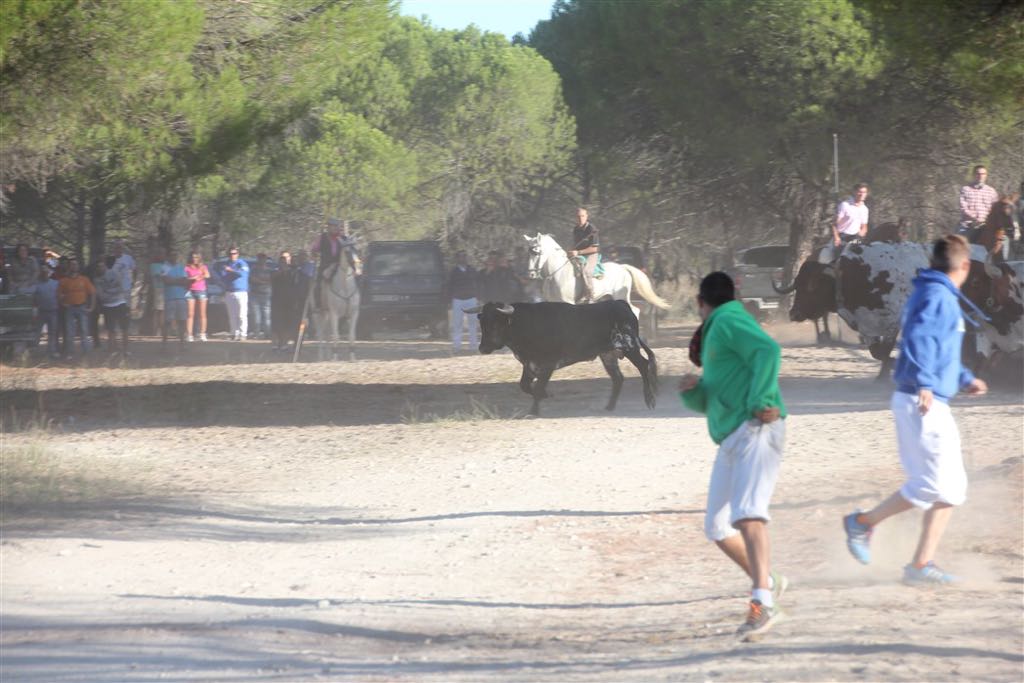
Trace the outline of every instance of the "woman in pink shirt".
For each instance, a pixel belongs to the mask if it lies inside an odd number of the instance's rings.
[[[186,294],[187,308],[187,340],[190,342],[194,341],[194,323],[195,311],[198,306],[199,313],[199,341],[207,341],[206,331],[207,327],[207,285],[206,280],[211,276],[207,267],[203,262],[201,254],[197,252],[191,252],[189,263],[185,267],[186,276],[191,282]]]

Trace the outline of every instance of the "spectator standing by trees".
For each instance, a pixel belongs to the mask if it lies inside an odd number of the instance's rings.
[[[130,303],[132,289],[135,277],[135,272],[137,267],[134,258],[126,251],[122,240],[116,240],[112,247],[112,252],[114,259],[113,265],[110,268],[120,277],[127,300]]]
[[[481,303],[494,302],[501,302],[508,303],[520,300],[518,296],[519,284],[504,255],[500,251],[494,250],[489,252],[485,267],[479,274],[479,299]]]
[[[29,245],[22,243],[17,245],[15,257],[5,266],[5,273],[8,284],[8,293],[32,295],[39,278],[39,265],[35,258],[29,254]]]
[[[59,348],[59,320],[58,281],[52,278],[50,267],[44,264],[40,267],[38,279],[33,294],[33,305],[37,312],[37,333],[40,337],[44,324],[47,330],[47,340],[49,358],[56,359],[60,357]]]
[[[249,334],[254,338],[270,338],[271,320],[272,268],[269,259],[265,253],[259,253],[250,274],[250,293],[249,297],[251,325]]]
[[[129,291],[125,289],[123,274],[115,270],[116,262],[115,257],[111,256],[96,264],[96,277],[94,284],[96,288],[99,305],[99,310],[103,318],[111,348],[117,349],[116,331],[120,329],[122,336],[121,351],[126,355],[128,351],[128,303],[130,296]]]
[[[276,271],[272,275],[271,312],[271,329],[274,350],[284,350],[290,341],[295,341],[308,288],[308,278],[299,268],[292,265],[290,252],[285,251],[280,254]]]
[[[467,315],[465,311],[478,305],[477,296],[479,286],[478,273],[468,262],[468,255],[464,250],[456,253],[456,263],[449,275],[448,284],[449,293],[452,301],[451,322],[451,330],[452,348],[455,353],[461,351],[463,334],[464,318],[468,322],[470,345],[475,348],[478,344],[477,318],[471,314]]]
[[[58,300],[64,313],[65,331],[65,355],[70,361],[74,356],[74,340],[77,332],[80,336],[82,354],[87,354],[91,349],[91,341],[89,337],[89,315],[95,308],[96,290],[92,283],[80,272],[79,263],[75,257],[67,260],[67,272],[58,282]]]
[[[185,267],[186,276],[190,282],[186,295],[187,309],[187,320],[186,329],[187,341],[193,342],[195,333],[194,324],[197,312],[199,330],[198,339],[203,342],[207,341],[207,280],[210,276],[209,270],[203,262],[201,254],[197,252],[191,252],[189,262]]]
[[[168,265],[163,279],[164,287],[166,324],[162,336],[162,343],[166,346],[167,338],[167,328],[174,323],[179,339],[180,348],[184,348],[186,335],[185,325],[187,320],[187,313],[186,292],[191,283],[186,273],[185,265],[180,260],[174,249],[168,251]]]
[[[153,252],[153,259],[149,266],[150,288],[152,303],[153,325],[160,334],[164,334],[165,320],[164,286],[163,281],[168,265],[166,261],[166,253],[163,247],[157,246]]]
[[[236,245],[229,248],[229,261],[220,263],[217,269],[219,278],[223,284],[225,292],[225,302],[227,310],[232,341],[241,341],[246,339],[248,330],[248,301],[250,268],[247,262],[240,258],[240,251]]]

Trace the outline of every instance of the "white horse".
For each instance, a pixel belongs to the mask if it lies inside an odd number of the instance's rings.
[[[541,281],[541,296],[545,301],[577,302],[577,280],[576,272],[570,258],[551,235],[539,233],[533,237],[524,235],[530,249],[529,268],[529,279]],[[639,310],[629,299],[634,286],[642,298],[658,308],[668,309],[671,305],[656,294],[648,277],[643,271],[627,264],[609,262],[603,264],[604,274],[602,278],[593,280],[595,301],[608,297],[628,302],[639,321]]]
[[[354,271],[346,258],[342,255],[340,264],[328,267],[320,277],[320,300],[315,303],[316,330],[318,338],[319,360],[328,360],[328,353],[331,359],[337,359],[337,346],[339,342],[339,321],[346,318],[348,324],[348,339],[349,361],[356,360],[354,346],[360,303],[360,294]]]

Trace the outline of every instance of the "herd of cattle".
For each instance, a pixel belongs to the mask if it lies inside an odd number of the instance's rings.
[[[910,242],[894,241],[849,244],[835,262],[825,264],[810,258],[801,266],[792,284],[777,291],[795,294],[789,317],[794,322],[813,320],[817,331],[819,319],[824,322],[824,332],[819,332],[819,340],[828,337],[827,314],[835,312],[859,335],[874,357],[883,363],[879,378],[887,376],[891,362],[891,354],[899,334],[901,309],[909,296],[917,270],[928,266],[929,252],[926,246]],[[980,353],[982,362],[991,362],[996,353],[1014,353],[1024,348],[1024,262],[994,263],[982,247],[973,247],[970,276],[962,289],[962,294],[986,315],[980,322],[981,334],[972,348]]]
[[[477,312],[481,327],[480,351],[486,355],[507,346],[522,365],[521,389],[534,398],[530,413],[537,416],[550,377],[556,369],[599,357],[614,384],[606,409],[614,409],[624,380],[617,361],[626,357],[640,372],[646,406],[654,408],[657,390],[657,366],[654,354],[640,336],[638,320],[626,301],[608,301],[587,305],[547,302],[543,303],[487,304]],[[901,311],[912,290],[912,281],[918,270],[929,266],[929,248],[920,244],[897,239],[848,244],[838,258],[826,264],[813,257],[801,265],[791,286],[775,288],[781,293],[793,293],[790,320],[800,322],[808,320],[824,322],[824,332],[818,332],[819,342],[829,338],[828,313],[836,313],[858,334],[874,358],[883,362],[878,378],[887,378],[900,328]],[[1024,262],[993,262],[983,247],[973,252],[970,274],[961,291],[985,316],[979,322],[981,331],[971,348],[978,353],[980,362],[991,362],[997,353],[1010,354],[1024,350]],[[976,318],[976,312],[964,311]]]

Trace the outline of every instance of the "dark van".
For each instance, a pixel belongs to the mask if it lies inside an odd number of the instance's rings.
[[[781,296],[774,288],[772,283],[781,287],[784,268],[789,254],[789,247],[782,245],[768,245],[749,248],[735,252],[734,267],[731,272],[737,291],[737,297],[748,311],[761,321],[766,320],[770,314],[779,308]]]
[[[379,241],[369,243],[364,261],[358,329],[358,338],[369,339],[378,330],[407,330],[427,325],[433,337],[444,337],[448,325],[447,300],[445,294],[445,274],[440,244],[435,241]]]

